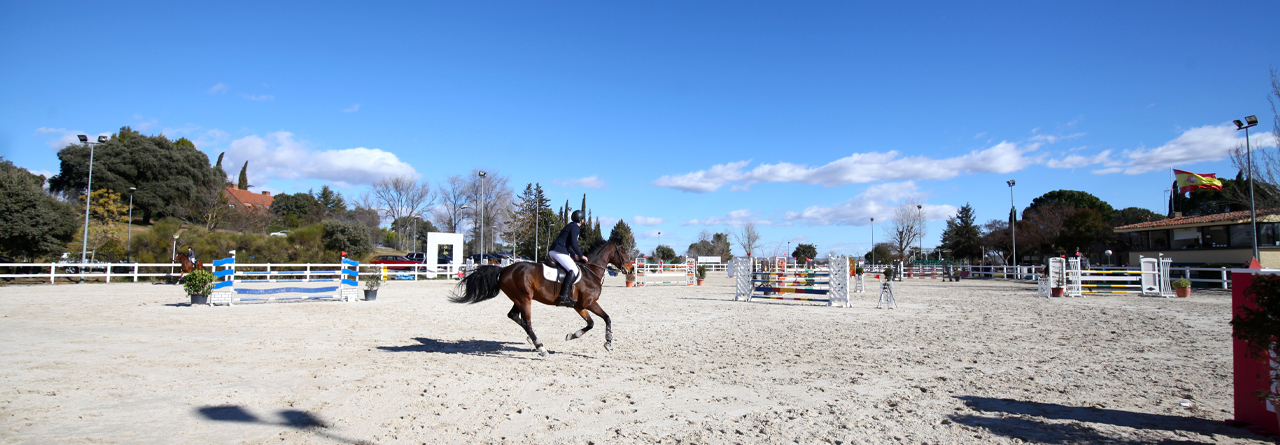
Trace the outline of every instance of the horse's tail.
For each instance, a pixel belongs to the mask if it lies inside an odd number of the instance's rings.
[[[501,291],[499,284],[503,268],[499,266],[489,265],[484,265],[462,279],[457,288],[464,291],[460,294],[455,292],[449,299],[454,303],[464,303],[473,304],[493,298]]]

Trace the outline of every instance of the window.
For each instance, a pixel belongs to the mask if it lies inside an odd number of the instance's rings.
[[[1252,238],[1250,235],[1251,229],[1251,225],[1248,224],[1230,225],[1230,247],[1252,247]]]
[[[1259,233],[1258,240],[1258,246],[1275,246],[1280,245],[1280,239],[1277,239],[1277,228],[1275,223],[1257,223]]]
[[[1173,234],[1172,249],[1197,249],[1201,247],[1201,234],[1199,228],[1190,228],[1188,229],[1173,229]]]
[[[1150,249],[1157,250],[1166,249],[1170,248],[1169,231],[1165,230],[1150,231]]]
[[[1207,227],[1202,227],[1201,229],[1203,236],[1203,246],[1209,248],[1229,247],[1230,241],[1228,237],[1228,226],[1211,226]]]
[[[1150,249],[1150,232],[1130,232],[1130,245],[1132,250],[1146,250]]]

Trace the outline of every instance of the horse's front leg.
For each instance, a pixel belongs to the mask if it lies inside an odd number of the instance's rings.
[[[604,344],[605,349],[611,351],[612,336],[611,323],[611,319],[600,306],[598,302],[594,302],[586,309],[603,319],[606,325],[606,341]],[[588,327],[581,332],[584,332],[591,327],[590,322],[590,318],[588,318]],[[584,319],[588,316],[584,314]]]
[[[540,355],[545,357],[548,353],[545,347],[538,341],[535,333],[533,332],[531,320],[531,305],[529,300],[524,300],[514,304],[512,309],[508,312],[508,317],[519,324],[526,332],[529,341]]]
[[[567,341],[579,338],[593,328],[594,323],[588,310],[584,308],[577,311],[582,318],[586,321],[587,325],[583,328],[566,336],[566,341]]]

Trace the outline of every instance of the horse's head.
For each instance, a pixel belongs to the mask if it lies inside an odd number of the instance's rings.
[[[620,243],[610,241],[611,246],[606,246],[606,249],[610,250],[607,263],[614,266],[628,275],[634,273],[634,262],[631,256],[624,252]]]

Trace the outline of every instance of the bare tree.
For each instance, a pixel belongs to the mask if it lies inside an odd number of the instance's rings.
[[[888,227],[889,235],[889,242],[894,245],[895,253],[904,260],[912,247],[924,237],[926,229],[924,212],[921,208],[921,201],[914,199],[906,200],[894,210],[894,215]]]
[[[406,175],[382,178],[374,183],[370,190],[373,202],[377,204],[384,216],[392,221],[404,221],[400,218],[421,215],[425,209],[430,208],[436,198],[429,184],[424,182],[420,183],[411,177]],[[392,227],[398,235],[403,233],[402,228]],[[403,244],[403,236],[399,236],[400,244]]]
[[[738,232],[734,233],[734,240],[744,251],[749,256],[753,256],[754,252],[759,247],[760,235],[757,231],[754,223],[749,222],[743,226]]]
[[[491,246],[498,240],[500,234],[507,231],[507,225],[512,221],[514,201],[513,192],[509,185],[509,178],[490,170],[483,170],[486,174],[482,179],[478,174],[482,169],[472,169],[465,190],[468,208],[464,214],[473,221],[471,229],[473,240],[478,240],[481,233],[483,233],[485,246],[478,246],[473,252],[481,253],[489,251]]]
[[[1231,153],[1232,165],[1243,173],[1242,177],[1248,178],[1249,166],[1249,152],[1248,148],[1252,148],[1253,176],[1255,181],[1269,185],[1269,187],[1255,188],[1256,209],[1280,208],[1280,194],[1270,193],[1280,187],[1280,112],[1277,108],[1280,101],[1280,75],[1274,67],[1270,71],[1272,91],[1267,97],[1273,113],[1273,124],[1272,135],[1275,140],[1275,146],[1268,148],[1253,144],[1237,146]],[[1228,199],[1241,206],[1249,206],[1248,187],[1236,187],[1229,192]]]
[[[448,232],[458,232],[463,219],[467,217],[464,207],[468,207],[469,199],[468,193],[469,187],[469,182],[459,175],[449,177],[438,185],[439,205],[432,210],[432,218],[439,229]]]

